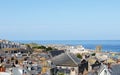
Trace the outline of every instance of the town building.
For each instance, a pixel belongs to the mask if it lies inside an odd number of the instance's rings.
[[[51,59],[52,65],[53,63],[56,67],[51,69],[51,73],[53,73],[51,75],[55,74],[55,75],[59,73],[68,74],[69,75],[73,75],[70,73],[75,73],[75,75],[78,75],[79,71],[78,70],[79,66],[78,65],[80,64],[81,60],[79,59],[72,53],[64,52],[66,53],[63,53],[59,55],[52,58]],[[57,73],[56,71],[57,69]]]
[[[5,40],[0,40],[0,49],[7,48],[20,48],[20,43],[16,43],[11,41]]]

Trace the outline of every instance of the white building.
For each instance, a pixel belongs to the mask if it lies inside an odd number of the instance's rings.
[[[69,46],[71,47],[67,48],[67,51],[75,54],[79,53],[80,54],[85,53],[89,53],[89,51],[85,50],[85,48],[81,45],[79,46]]]
[[[20,43],[17,43],[6,40],[0,40],[0,49],[7,48],[20,48]]]

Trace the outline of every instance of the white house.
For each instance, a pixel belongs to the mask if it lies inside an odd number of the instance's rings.
[[[7,48],[20,48],[20,43],[17,43],[6,40],[0,40],[0,49]]]
[[[82,45],[78,46],[72,46],[66,50],[68,51],[68,52],[76,54],[79,53],[80,54],[85,53],[89,53],[89,51],[85,49]]]

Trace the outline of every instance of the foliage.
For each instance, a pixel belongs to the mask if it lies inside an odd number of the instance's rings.
[[[91,53],[91,56],[95,56],[96,54],[97,53],[93,53],[92,55]]]
[[[78,54],[77,55],[78,58],[82,59],[82,55]]]
[[[46,47],[46,51],[50,51],[54,49],[52,47],[48,47],[47,49]]]
[[[64,73],[58,73],[58,75],[64,75]]]
[[[46,49],[46,47],[44,46],[35,46],[31,48],[35,49]]]
[[[31,48],[34,49],[42,49],[47,52],[55,49],[51,47],[46,47],[42,45],[40,46],[35,46]]]

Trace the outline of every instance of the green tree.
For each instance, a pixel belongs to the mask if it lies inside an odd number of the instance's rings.
[[[35,46],[31,48],[35,49],[46,49],[46,47],[44,46]]]
[[[47,49],[46,47],[46,51],[50,51],[54,49],[52,47],[48,47]]]
[[[44,46],[40,46],[40,49],[46,49],[46,47]]]
[[[91,56],[95,56],[96,54],[97,53],[93,53],[92,55],[91,53]]]
[[[81,56],[78,52],[77,57],[81,59],[82,59],[82,54]]]

